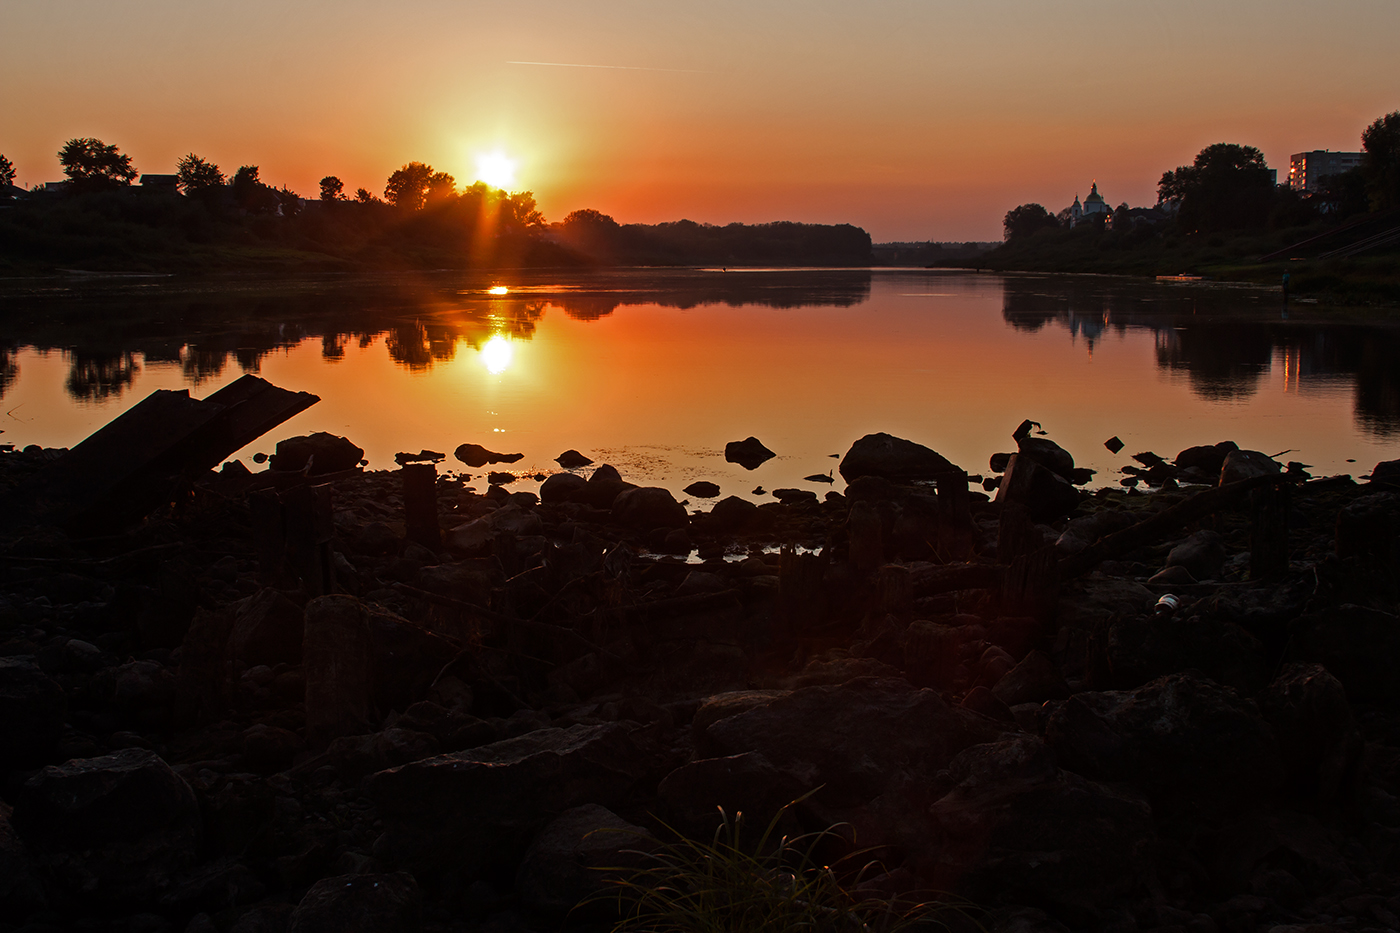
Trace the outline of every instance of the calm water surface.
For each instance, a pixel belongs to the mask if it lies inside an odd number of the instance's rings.
[[[150,279],[0,297],[0,442],[69,447],[156,388],[186,388],[201,398],[248,371],[323,400],[237,456],[247,461],[281,437],[321,430],[349,436],[377,468],[392,467],[395,451],[451,450],[465,441],[523,455],[517,473],[553,470],[553,458],[569,447],[616,466],[633,482],[680,488],[697,479],[715,480],[726,495],[787,486],[828,489],[803,477],[831,471],[855,438],[882,430],[929,445],[973,473],[985,471],[989,454],[1012,447],[1009,434],[1024,417],[1036,420],[1103,484],[1116,483],[1130,453],[1149,449],[1169,457],[1185,447],[1224,439],[1314,465],[1317,473],[1365,473],[1379,460],[1400,457],[1400,327],[1394,319],[1351,319],[1313,304],[1281,309],[1276,292],[1088,277],[978,275],[932,271],[692,271],[503,275],[489,279],[434,278],[186,286]],[[779,455],[753,472],[723,461],[723,445],[753,434]],[[1115,457],[1102,444],[1114,434],[1128,446]]]

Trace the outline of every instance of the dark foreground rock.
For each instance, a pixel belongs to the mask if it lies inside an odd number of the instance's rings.
[[[312,475],[336,473],[358,467],[365,451],[346,438],[323,432],[313,434],[285,439],[277,443],[275,452],[269,459],[270,469],[282,471],[305,471]]]
[[[755,437],[751,436],[741,441],[733,441],[726,444],[725,453],[726,461],[736,463],[748,470],[752,470],[777,455]]]
[[[874,476],[897,481],[924,480],[934,479],[940,474],[956,471],[957,467],[937,452],[920,444],[884,433],[867,435],[856,441],[841,460],[837,470],[848,483],[863,476]]]

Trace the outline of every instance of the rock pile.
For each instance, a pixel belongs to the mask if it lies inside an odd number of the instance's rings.
[[[79,538],[44,522],[7,523],[0,539],[0,928],[213,931],[601,929],[615,918],[596,896],[616,868],[676,830],[709,839],[722,807],[761,824],[787,804],[782,830],[797,833],[835,825],[884,867],[864,890],[878,895],[935,890],[971,899],[989,931],[1400,929],[1400,510],[1384,464],[1367,484],[1271,469],[1214,444],[1144,468],[1161,492],[1085,491],[1069,453],[1027,432],[1002,462],[995,500],[935,451],[882,434],[860,439],[840,464],[846,490],[755,504],[733,496],[691,513],[668,490],[630,484],[612,467],[549,476],[537,496],[437,476],[429,507],[440,536],[410,536],[411,470],[379,473],[210,475],[180,502],[125,534]],[[0,453],[0,480],[7,488],[50,466],[50,458]],[[1277,530],[1282,499],[1283,567],[1258,564],[1261,522]]]

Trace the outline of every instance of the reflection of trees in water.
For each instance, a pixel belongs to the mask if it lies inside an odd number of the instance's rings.
[[[73,399],[99,401],[119,395],[130,386],[140,369],[132,353],[87,353],[75,350],[71,355],[71,369],[66,385],[67,392]]]
[[[1400,433],[1400,331],[1391,329],[1291,322],[1259,316],[1269,305],[1249,302],[1249,297],[1225,291],[1179,291],[1140,285],[1124,286],[1039,280],[1026,284],[1008,280],[1004,294],[1003,317],[1014,330],[1034,333],[1053,323],[1065,328],[1072,337],[1086,336],[1089,346],[1110,327],[1121,334],[1134,327],[1153,332],[1157,365],[1166,371],[1184,374],[1193,393],[1207,401],[1220,402],[1251,396],[1279,357],[1287,390],[1306,392],[1319,383],[1335,384],[1340,376],[1353,384],[1355,419],[1366,432],[1388,436]]]
[[[180,357],[180,367],[185,382],[193,387],[197,387],[212,379],[219,377],[224,371],[228,357],[227,350],[200,346],[187,346]]]
[[[464,342],[477,349],[495,335],[503,335],[512,339],[531,340],[547,305],[544,301],[494,301],[487,313],[477,312],[454,317],[449,313],[427,321],[419,320],[398,322],[389,327],[385,333],[387,351],[394,362],[414,372],[426,371],[437,363],[450,362],[455,358],[458,345]],[[367,346],[373,339],[372,335],[361,335],[361,347]]]
[[[1238,324],[1194,325],[1185,329],[1155,327],[1157,365],[1163,369],[1184,371],[1193,392],[1208,401],[1221,402],[1253,395],[1259,382],[1269,371],[1273,355],[1273,343],[1268,333],[1256,325]]]
[[[6,392],[18,377],[19,371],[17,360],[17,348],[11,346],[0,344],[0,399],[4,396]]]

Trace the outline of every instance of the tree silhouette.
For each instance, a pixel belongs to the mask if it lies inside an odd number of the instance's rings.
[[[1159,201],[1179,208],[1178,221],[1188,232],[1245,229],[1264,226],[1273,205],[1274,183],[1261,152],[1257,148],[1218,142],[1201,150],[1192,164],[1164,173],[1159,182]]]
[[[187,195],[194,195],[212,189],[221,188],[225,183],[225,177],[217,165],[208,161],[190,152],[177,162],[177,177],[180,188]]]
[[[417,161],[406,164],[391,174],[388,179],[384,191],[385,198],[396,207],[409,210],[420,210],[424,205],[428,190],[434,176],[433,167]]]
[[[235,173],[231,183],[233,200],[236,206],[252,214],[263,214],[275,212],[281,203],[276,190],[265,184],[259,179],[259,166],[240,166]]]
[[[108,145],[95,138],[75,138],[67,141],[59,151],[59,160],[73,187],[80,190],[98,190],[117,187],[129,186],[138,174],[129,155],[122,154],[115,145]]]
[[[320,200],[327,202],[339,201],[345,199],[343,194],[344,186],[342,181],[337,176],[329,175],[320,180]]]
[[[1395,111],[1375,120],[1362,134],[1363,151],[1362,172],[1365,177],[1369,202],[1372,210],[1382,210],[1400,205],[1400,111]]]
[[[7,185],[13,185],[14,180],[16,173],[13,163],[6,157],[0,153],[0,184]]]
[[[1060,228],[1060,222],[1038,203],[1030,203],[1021,205],[1007,212],[1004,218],[1004,237],[1007,242],[1022,240],[1041,230]]]

